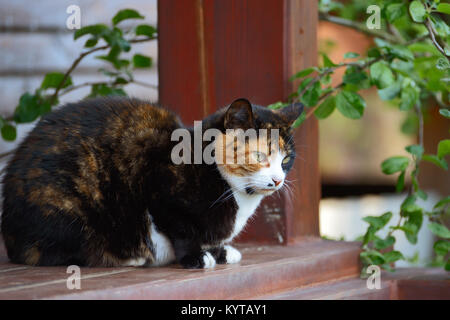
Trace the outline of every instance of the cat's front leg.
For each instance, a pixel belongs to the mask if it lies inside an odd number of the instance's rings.
[[[175,255],[177,260],[184,268],[191,269],[213,268],[216,264],[216,260],[210,252],[201,249],[200,245],[194,244],[189,242],[185,240],[175,240],[174,245]]]
[[[240,262],[242,257],[241,253],[236,249],[233,247],[229,245],[225,245],[218,247],[212,248],[208,250],[212,255],[215,259],[218,264],[231,264]]]

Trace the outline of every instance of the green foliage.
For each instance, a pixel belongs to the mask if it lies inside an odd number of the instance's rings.
[[[409,11],[414,22],[423,22],[426,18],[427,11],[423,4],[419,1],[416,0],[411,2],[409,7]]]
[[[127,19],[144,19],[144,16],[140,15],[136,10],[130,9],[123,9],[125,10],[121,10],[113,17],[112,22],[114,26],[118,24],[120,22]]]
[[[302,114],[300,124],[313,115],[318,119],[326,119],[336,110],[349,119],[360,119],[364,114],[366,103],[359,93],[362,89],[375,88],[382,100],[387,101],[406,115],[400,129],[403,133],[411,135],[420,135],[419,141],[423,141],[423,114],[428,112],[434,107],[439,106],[439,113],[445,118],[450,118],[450,29],[446,23],[449,19],[450,5],[438,0],[374,0],[370,3],[381,7],[381,28],[377,30],[368,30],[365,25],[368,16],[366,12],[367,6],[366,1],[350,0],[344,4],[330,0],[319,0],[320,17],[331,22],[341,24],[373,36],[374,42],[365,55],[349,52],[345,54],[342,62],[332,61],[326,53],[321,52],[321,65],[298,71],[290,80],[299,81],[297,91],[289,96],[289,101],[301,101],[309,110]],[[403,233],[409,242],[415,244],[426,214],[430,216],[429,229],[441,238],[435,243],[435,252],[439,257],[440,265],[449,269],[449,261],[444,258],[448,251],[448,230],[443,216],[450,217],[450,198],[447,197],[438,202],[431,213],[426,212],[418,203],[418,199],[427,200],[427,194],[420,188],[419,177],[419,164],[423,161],[432,163],[444,170],[448,170],[447,157],[450,152],[450,139],[444,139],[438,143],[436,154],[424,154],[423,144],[409,145],[405,149],[410,156],[393,156],[383,161],[380,166],[383,173],[389,175],[397,174],[396,192],[407,191],[407,195],[399,210],[399,219],[395,224],[390,226],[387,236],[381,238],[378,233],[386,228],[392,217],[391,211],[380,216],[365,217],[363,220],[369,224],[366,232],[361,239],[363,248],[361,255],[364,270],[369,264],[377,264],[388,270],[392,270],[391,263],[404,258],[401,253],[393,249],[398,232]],[[331,77],[339,68],[345,68],[345,73],[338,85],[331,86]],[[411,177],[411,186],[405,186],[406,176]],[[276,108],[282,108],[286,103],[279,102]]]
[[[34,121],[46,113],[59,103],[59,97],[73,90],[83,87],[91,87],[88,97],[116,95],[126,96],[124,86],[134,82],[133,73],[135,69],[148,68],[152,66],[151,58],[141,54],[134,54],[132,59],[124,58],[122,54],[130,51],[134,43],[149,41],[155,39],[157,31],[153,26],[142,24],[132,28],[122,29],[117,25],[128,19],[144,19],[140,13],[132,9],[125,9],[118,12],[112,19],[112,27],[105,24],[96,24],[85,26],[75,31],[73,35],[75,41],[88,35],[89,37],[84,44],[85,49],[65,73],[57,72],[50,72],[45,75],[40,87],[33,92],[27,92],[22,95],[12,117],[4,119],[0,117],[1,134],[4,140],[13,141],[16,137],[16,124],[27,123]],[[86,55],[108,50],[107,54],[97,55],[96,58],[105,61],[111,65],[109,69],[102,68],[98,71],[106,76],[107,80],[94,83],[74,84],[70,75]]]

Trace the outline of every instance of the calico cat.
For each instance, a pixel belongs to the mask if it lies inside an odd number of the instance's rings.
[[[295,154],[291,125],[302,111],[302,105],[295,104],[276,111],[260,106],[252,105],[246,99],[240,99],[202,120],[202,130],[215,129],[225,136],[227,129],[279,129],[278,142],[262,136],[245,140],[245,156],[254,158],[254,163],[233,164],[223,163],[204,164],[172,163],[171,152],[178,142],[170,139],[174,130],[184,128],[192,133],[193,129],[184,127],[177,115],[157,105],[136,99],[122,98],[99,98],[66,105],[42,117],[38,124],[20,145],[7,166],[3,182],[3,209],[1,229],[9,258],[12,262],[38,266],[67,265],[115,267],[120,266],[157,266],[177,262],[186,268],[209,268],[218,263],[235,263],[240,261],[241,253],[229,244],[240,232],[263,198],[282,188],[285,177],[294,162]],[[267,154],[256,151],[255,144],[261,141],[266,144],[272,143]],[[233,144],[235,153],[243,149]]]

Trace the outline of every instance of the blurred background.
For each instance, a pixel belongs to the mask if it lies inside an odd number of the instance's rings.
[[[368,105],[364,117],[357,121],[345,118],[337,112],[327,119],[320,122],[320,168],[322,176],[322,199],[320,207],[320,234],[326,238],[353,241],[364,233],[367,224],[360,219],[367,215],[378,215],[388,211],[396,213],[405,195],[395,193],[395,177],[383,175],[379,167],[383,160],[394,155],[402,155],[405,146],[415,143],[414,118],[405,115],[378,98],[376,91],[367,90],[363,95]],[[157,0],[43,0],[39,1],[25,0],[0,0],[0,108],[0,114],[5,117],[11,115],[18,103],[19,98],[25,91],[32,91],[39,86],[45,73],[52,71],[64,72],[82,51],[84,40],[73,41],[73,31],[66,28],[67,6],[76,4],[81,7],[81,26],[96,23],[108,23],[117,11],[124,8],[133,8],[144,14],[147,19],[138,22],[157,25]],[[345,52],[355,52],[364,55],[371,39],[352,30],[321,21],[318,28],[319,52],[326,52],[335,63],[341,61]],[[400,236],[395,246],[407,255],[410,261],[400,261],[397,266],[412,265],[421,265],[432,256],[433,237],[427,228],[422,228],[417,245],[413,246]],[[439,198],[450,190],[450,175],[425,163],[422,169],[422,180],[429,197],[424,207],[430,209]],[[138,51],[153,58],[153,67],[136,73],[135,78],[153,86],[158,86],[157,61],[157,40],[133,46]],[[100,60],[87,57],[73,74],[74,83],[100,81],[102,76],[96,71],[107,64]],[[437,139],[449,131],[443,123],[426,129],[425,146],[429,152],[435,152]],[[159,95],[156,88],[131,84],[125,88],[129,95],[156,101]],[[4,154],[15,147],[34,125],[18,126],[18,139],[11,143],[0,140],[0,154]],[[77,101],[89,93],[81,89],[65,95],[60,102]],[[7,158],[1,157],[2,167]],[[308,152],[307,145],[300,152]],[[341,78],[342,74],[337,71],[336,77]],[[435,187],[431,189],[431,181]],[[436,117],[431,114],[427,117]]]

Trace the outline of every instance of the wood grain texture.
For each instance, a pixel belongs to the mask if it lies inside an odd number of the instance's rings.
[[[296,131],[295,139],[299,156],[288,179],[295,181],[294,195],[289,199],[285,199],[286,221],[286,237],[289,242],[294,242],[310,236],[319,236],[319,218],[320,184],[318,138],[318,121],[312,116]],[[285,97],[294,91],[299,83],[287,81],[291,76],[300,70],[317,64],[317,29],[318,19],[317,14],[318,10],[316,1],[302,0],[289,1],[285,2],[285,33],[284,37],[285,61],[284,65],[285,79],[284,83]]]
[[[153,268],[81,268],[81,290],[68,290],[66,284],[68,275],[65,267],[34,267],[12,264],[6,261],[3,243],[0,242],[0,299],[244,299],[277,292],[340,278],[356,277],[359,271],[358,257],[359,253],[359,244],[355,243],[331,242],[318,240],[290,246],[239,246],[244,259],[237,265],[218,265],[212,270],[190,270],[182,269],[177,265]]]
[[[293,89],[288,79],[296,71],[314,64],[316,57],[316,35],[317,15],[317,6],[311,1],[298,0],[292,1],[267,1],[251,0],[205,1],[190,0],[180,1],[159,1],[158,11],[159,39],[159,96],[162,104],[178,112],[187,125],[192,125],[194,120],[200,120],[209,113],[232,102],[236,98],[245,97],[255,104],[265,105],[284,100]],[[291,200],[285,193],[281,198],[273,197],[265,200],[258,211],[257,217],[240,237],[240,241],[256,241],[270,243],[291,243],[304,236],[318,236],[318,217],[319,183],[317,149],[317,123],[311,119],[296,135],[298,144],[307,148],[298,147],[300,157],[290,178],[296,180],[295,195]],[[305,30],[301,34],[292,30]]]

